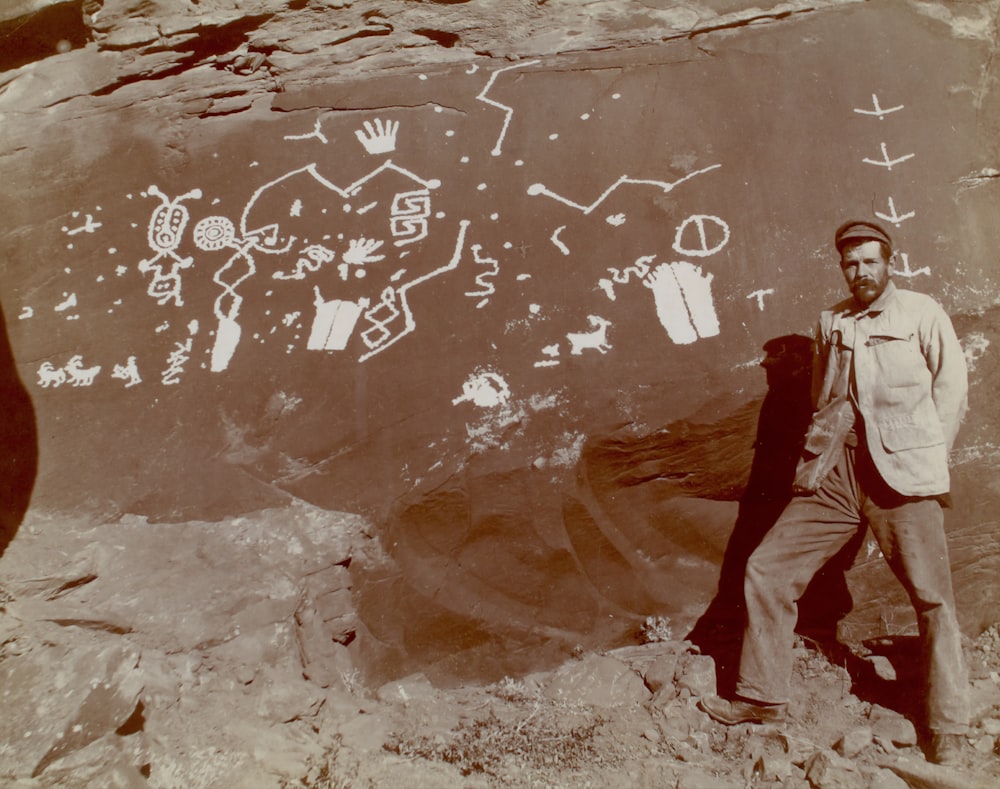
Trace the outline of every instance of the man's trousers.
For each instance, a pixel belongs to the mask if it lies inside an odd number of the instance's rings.
[[[768,703],[788,702],[792,663],[792,642],[797,616],[797,603],[812,578],[861,528],[870,527],[891,569],[907,591],[916,611],[927,674],[927,725],[933,733],[966,733],[969,717],[968,678],[956,615],[941,505],[937,499],[904,497],[887,488],[864,451],[850,446],[816,493],[794,498],[747,562],[745,593],[748,623],[744,633],[737,691],[742,698]]]

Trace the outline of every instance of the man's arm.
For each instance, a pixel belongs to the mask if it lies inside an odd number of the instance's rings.
[[[932,396],[944,433],[946,445],[950,450],[953,445],[962,420],[967,410],[968,379],[966,359],[950,319],[941,306],[937,304],[922,327],[921,347],[932,376]]]

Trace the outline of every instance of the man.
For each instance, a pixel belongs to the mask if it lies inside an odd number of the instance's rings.
[[[888,563],[908,593],[915,608],[927,663],[927,725],[931,733],[928,758],[939,763],[957,762],[969,718],[968,681],[956,615],[943,522],[942,502],[949,493],[948,453],[967,407],[967,374],[964,355],[948,316],[937,302],[923,294],[897,289],[891,279],[895,257],[888,232],[874,222],[850,221],[834,234],[842,271],[852,297],[821,313],[813,371],[814,412],[796,474],[796,495],[747,562],[744,586],[748,620],[744,634],[735,699],[704,698],[701,709],[723,724],[784,721],[788,699],[798,601],[811,579],[859,530],[870,526]]]

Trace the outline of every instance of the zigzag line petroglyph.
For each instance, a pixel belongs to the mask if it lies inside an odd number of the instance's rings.
[[[603,278],[598,281],[598,285],[602,288],[610,300],[615,301],[616,295],[613,284],[629,284],[633,273],[638,280],[643,280],[648,274],[651,268],[650,264],[655,260],[655,255],[638,257],[633,265],[620,270],[616,268],[610,267],[606,270],[612,275],[610,280]]]
[[[439,179],[423,179],[411,172],[394,164],[391,160],[387,160],[369,173],[346,187],[341,188],[318,173],[316,162],[292,171],[264,184],[255,191],[246,205],[241,216],[240,225],[241,234],[245,238],[252,234],[261,234],[267,230],[277,233],[277,225],[271,225],[251,230],[247,228],[247,220],[254,206],[261,195],[274,186],[301,173],[308,173],[323,185],[344,199],[355,195],[366,183],[386,170],[391,170],[399,173],[428,189],[434,189],[442,185]],[[273,254],[286,252],[288,247],[281,249],[275,249],[256,247],[261,251]],[[288,242],[293,244],[294,238]]]
[[[480,290],[465,292],[464,295],[472,297],[485,297],[477,304],[477,308],[482,308],[488,303],[489,298],[496,290],[494,284],[488,280],[497,276],[499,272],[499,264],[496,259],[480,256],[481,246],[477,244],[471,246],[475,261],[479,265],[489,266],[488,270],[482,272],[475,277],[475,281]]]
[[[482,91],[476,96],[477,100],[484,102],[505,112],[505,118],[496,143],[491,152],[493,156],[499,156],[502,152],[502,146],[514,112],[513,108],[486,97],[499,75],[507,71],[528,67],[538,64],[538,59],[505,67],[493,72]]]
[[[587,215],[595,209],[613,192],[620,186],[624,184],[649,185],[659,187],[664,193],[668,193],[682,183],[696,176],[721,167],[720,163],[693,172],[673,182],[667,182],[652,180],[634,179],[624,175],[602,193],[594,202],[589,205],[580,204],[551,191],[542,184],[538,183],[530,185],[527,191],[530,196],[544,195],[575,209]]]
[[[394,293],[388,295],[399,304],[399,314],[403,315],[405,322],[405,327],[402,332],[378,345],[369,352],[361,356],[359,361],[363,362],[394,344],[407,335],[414,331],[416,323],[407,300],[407,292],[412,288],[457,267],[461,259],[467,229],[471,223],[469,220],[460,220],[459,229],[454,251],[449,262],[401,286],[398,290],[385,289]],[[394,305],[386,301],[384,291],[382,305],[396,309]],[[362,335],[367,340],[369,330]],[[369,319],[369,312],[364,316]]]

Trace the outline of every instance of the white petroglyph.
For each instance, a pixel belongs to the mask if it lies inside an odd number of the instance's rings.
[[[394,164],[391,160],[387,160],[363,177],[343,188],[336,185],[318,173],[315,163],[291,171],[262,185],[251,196],[242,212],[239,229],[243,239],[254,239],[254,249],[269,254],[283,254],[294,244],[295,236],[288,238],[283,246],[279,246],[278,227],[277,223],[270,223],[256,227],[250,227],[250,216],[255,206],[262,195],[275,188],[281,189],[283,182],[294,179],[305,172],[320,184],[345,200],[359,193],[369,181],[386,171],[394,171],[412,180],[426,190],[435,189],[442,184],[439,179],[422,179],[411,172]]]
[[[623,213],[616,213],[618,214],[609,215],[605,220],[608,224],[617,227],[623,225],[626,221],[626,215]]]
[[[92,234],[104,224],[95,221],[93,216],[89,213],[85,215],[84,224],[80,226],[71,229],[67,226],[63,226],[61,230],[69,236],[73,236],[83,232]],[[79,212],[73,212],[72,216],[77,219]]]
[[[610,280],[602,278],[598,282],[599,287],[603,290],[610,300],[615,301],[616,297],[614,284],[629,284],[633,275],[640,280],[644,279],[649,273],[652,262],[656,259],[654,254],[637,258],[633,265],[621,270],[610,266],[607,270],[612,276]]]
[[[878,212],[874,212],[876,216],[898,227],[906,220],[915,217],[915,211],[902,214],[898,214],[892,197],[888,197],[889,214],[885,214]]]
[[[551,242],[561,251],[564,256],[570,256],[570,250],[566,244],[559,239],[559,234],[567,227],[564,225],[557,228],[552,234],[550,238]]]
[[[915,270],[911,270],[907,253],[899,253],[899,257],[901,258],[903,265],[902,269],[894,267],[893,271],[896,276],[901,276],[905,278],[912,278],[921,275],[929,275],[931,270],[926,266]]]
[[[471,246],[476,265],[486,266],[487,270],[481,272],[474,278],[479,289],[472,291],[467,291],[464,295],[471,297],[477,297],[481,299],[477,304],[477,308],[482,308],[489,302],[489,298],[496,290],[493,282],[489,281],[499,275],[499,263],[495,258],[481,256],[481,245],[476,244]]]
[[[393,232],[398,238],[396,245],[412,243],[426,236],[429,211],[429,190],[441,185],[438,179],[423,179],[387,160],[358,180],[342,188],[320,175],[314,163],[291,171],[262,185],[251,195],[241,214],[238,231],[225,217],[211,217],[198,223],[195,243],[208,250],[230,248],[236,251],[213,276],[213,281],[223,289],[212,307],[218,321],[211,361],[211,371],[218,372],[226,370],[240,341],[242,329],[238,321],[243,301],[237,289],[257,272],[256,252],[272,255],[286,254],[295,245],[295,235],[282,236],[280,224],[265,218],[263,224],[251,223],[251,217],[261,197],[272,190],[285,190],[289,180],[305,174],[344,200],[356,195],[374,178],[384,172],[393,171],[413,180],[422,189],[396,195],[394,202]],[[279,279],[301,279],[333,260],[333,251],[322,245],[307,245],[294,270],[273,276]],[[374,250],[365,239],[359,239],[344,257],[358,265],[381,259],[371,254]]]
[[[622,176],[602,193],[597,199],[588,205],[575,202],[550,190],[544,185],[540,183],[533,184],[527,188],[527,193],[532,196],[543,195],[576,209],[587,215],[593,211],[617,189],[624,184],[645,185],[658,187],[663,193],[668,193],[681,184],[699,175],[721,167],[721,164],[716,164],[695,171],[673,182],[631,178],[626,175]]]
[[[453,399],[451,404],[456,405],[465,402],[470,402],[481,408],[493,408],[504,405],[509,401],[511,393],[509,386],[503,377],[494,372],[487,370],[476,370],[462,385],[463,394]]]
[[[374,155],[388,153],[395,150],[399,125],[399,121],[385,121],[377,118],[372,121],[364,121],[362,130],[355,131],[356,138],[361,142],[367,153]]]
[[[610,321],[600,316],[594,315],[589,315],[588,320],[591,330],[587,332],[568,333],[566,336],[569,341],[572,355],[582,355],[583,351],[589,349],[596,350],[603,355],[612,348],[607,339],[607,330],[611,325]]]
[[[67,381],[67,375],[65,370],[61,368],[55,368],[50,361],[45,361],[39,367],[37,371],[39,385],[43,388],[57,388]]]
[[[684,261],[658,265],[644,281],[644,285],[652,290],[658,318],[673,342],[677,344],[690,344],[698,339],[718,335],[720,330],[711,291],[713,275],[703,273],[701,267]]]
[[[887,146],[885,142],[881,142],[880,147],[883,159],[878,160],[867,158],[862,159],[863,162],[877,166],[884,167],[891,172],[892,167],[908,160],[914,157],[915,153],[906,154],[895,159],[891,159],[887,151]]]
[[[115,364],[110,377],[114,379],[119,379],[125,381],[125,388],[130,388],[142,382],[137,365],[137,361],[135,356],[129,356],[124,365]]]
[[[175,348],[168,356],[167,363],[167,369],[162,372],[161,379],[163,385],[177,385],[180,381],[180,377],[184,371],[184,365],[189,361],[193,346],[193,341],[190,337],[184,342],[174,342]]]
[[[513,108],[486,97],[499,75],[508,71],[525,68],[536,65],[542,61],[532,60],[498,69],[492,73],[482,91],[477,95],[476,99],[501,110],[506,114],[497,140],[491,152],[492,156],[501,156],[502,148],[514,112]]]
[[[64,312],[70,308],[78,306],[77,297],[76,293],[67,293],[63,293],[64,300],[54,307],[54,311],[59,312]]]
[[[374,201],[361,207],[357,209],[356,214],[361,215],[365,214],[374,208],[378,205],[378,201]]]
[[[84,367],[83,357],[78,354],[71,357],[64,368],[69,383],[75,387],[87,387],[91,386],[102,368],[98,365],[89,367]]]
[[[364,266],[369,263],[373,263],[378,262],[384,259],[385,255],[375,255],[374,253],[382,246],[384,242],[380,240],[368,239],[361,237],[359,239],[349,239],[348,249],[343,256],[343,261],[349,265],[360,266]]]
[[[327,144],[328,140],[322,132],[320,119],[317,119],[314,124],[313,132],[311,132],[299,135],[285,135],[283,139],[288,140],[303,140],[315,138],[320,140],[323,144]]]
[[[216,251],[236,245],[235,238],[235,225],[225,216],[210,216],[204,218],[197,223],[193,231],[193,239],[196,246],[200,249],[207,251]]]
[[[300,256],[296,262],[295,269],[291,272],[274,271],[271,278],[285,280],[300,280],[305,279],[308,273],[318,272],[323,264],[332,262],[336,256],[334,251],[322,245],[313,244],[300,251]]]
[[[899,105],[891,108],[883,109],[880,105],[878,98],[876,94],[872,94],[873,110],[855,108],[853,112],[860,114],[878,117],[879,121],[884,120],[885,116],[892,113],[903,109],[905,105]]]
[[[378,305],[370,308],[364,313],[364,317],[373,326],[362,333],[362,338],[371,350],[359,358],[363,362],[394,344],[415,330],[416,323],[408,303],[407,294],[410,289],[457,267],[461,259],[467,229],[471,223],[467,220],[460,220],[455,248],[451,258],[447,263],[397,288],[389,287],[382,292]],[[388,326],[401,316],[405,324],[400,332],[394,333]]]
[[[341,351],[345,349],[363,309],[369,306],[370,300],[365,297],[356,302],[333,299],[328,301],[323,298],[318,287],[314,287],[315,296],[314,303],[316,312],[307,343],[307,349],[314,350]]]
[[[202,191],[196,188],[173,199],[169,199],[155,184],[149,186],[144,195],[158,197],[161,201],[151,216],[147,231],[147,241],[152,251],[156,253],[154,257],[140,261],[138,267],[141,273],[154,273],[148,289],[149,294],[162,306],[172,299],[178,307],[183,305],[180,295],[181,282],[178,270],[191,267],[193,258],[181,258],[176,251],[180,246],[189,217],[188,209],[181,202],[187,199],[201,199]],[[169,273],[164,274],[164,266],[159,262],[166,257],[171,260]]]
[[[730,227],[724,220],[714,216],[701,214],[696,214],[688,217],[677,227],[673,248],[678,254],[696,257],[707,257],[715,254],[725,247],[730,237]],[[709,232],[712,226],[722,232]],[[686,240],[691,243],[686,246],[681,243]]]
[[[767,289],[759,289],[752,292],[745,297],[749,299],[756,298],[759,310],[763,312],[765,303],[764,300],[764,296],[769,295],[773,295],[775,292],[773,288],[769,288]]]
[[[21,313],[17,316],[19,320],[23,320],[31,318],[34,314],[34,309],[30,306],[24,306]]]

